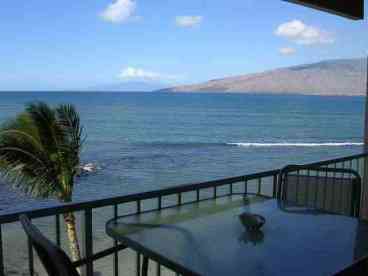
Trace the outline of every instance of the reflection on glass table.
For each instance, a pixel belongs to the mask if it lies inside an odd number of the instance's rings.
[[[245,199],[241,197],[232,196],[227,198],[213,200],[134,215],[119,218],[115,220],[110,220],[106,225],[107,235],[142,254],[145,258],[144,265],[146,271],[149,258],[183,275],[322,275],[332,275],[340,271],[368,253],[368,224],[351,217],[326,213],[321,211],[291,212],[285,211],[282,203],[272,199],[257,198]],[[261,215],[265,218],[265,224],[258,231],[248,231],[239,218],[240,214],[245,212]]]

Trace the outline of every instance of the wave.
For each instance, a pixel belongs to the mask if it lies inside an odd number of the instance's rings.
[[[136,143],[135,146],[156,147],[176,147],[181,148],[205,147],[228,146],[251,147],[343,147],[362,146],[365,144],[361,142],[320,142],[322,143],[314,142],[270,142],[266,143],[260,142],[232,142],[228,143],[224,142],[164,142],[159,141],[153,142]]]
[[[356,146],[360,146],[364,145],[364,143],[352,142],[336,142],[316,143],[294,143],[285,142],[281,143],[227,143],[227,145],[237,146],[242,147],[341,147]]]

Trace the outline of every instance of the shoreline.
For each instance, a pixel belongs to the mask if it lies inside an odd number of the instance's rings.
[[[59,93],[61,94],[66,93],[89,94],[132,94],[143,95],[147,94],[174,95],[236,95],[259,96],[282,97],[322,97],[326,98],[330,97],[347,98],[363,98],[367,95],[365,93],[359,94],[330,94],[326,95],[322,94],[296,93],[284,93],[262,92],[246,92],[242,91],[238,92],[232,91],[174,91],[120,91],[109,90],[105,91],[101,91],[73,90],[0,90],[0,97],[8,93],[14,94],[31,93],[36,93],[45,94],[50,93],[55,94]]]

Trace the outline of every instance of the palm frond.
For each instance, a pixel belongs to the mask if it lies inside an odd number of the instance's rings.
[[[80,119],[79,115],[73,105],[60,105],[56,108],[57,120],[59,125],[63,132],[64,136],[64,143],[63,148],[64,156],[69,164],[71,169],[77,170],[80,162],[79,158],[83,142],[83,128],[80,123]]]
[[[36,197],[43,197],[56,196],[60,191],[60,186],[54,177],[54,173],[50,167],[31,153],[21,149],[9,147],[2,147],[0,150],[0,169],[2,177],[19,189],[26,193]]]
[[[56,195],[60,190],[60,188],[55,180],[57,172],[53,163],[49,159],[47,154],[40,149],[40,145],[30,138],[22,132],[18,131],[1,131],[0,148],[0,158],[3,162],[0,162],[0,169],[2,176],[16,187],[27,193],[32,193],[33,196],[42,197],[49,197],[51,194]]]
[[[37,102],[26,105],[25,112],[19,114],[16,118],[5,123],[0,130],[0,174],[15,186],[27,193],[39,197],[46,197],[53,196],[63,200],[71,198],[73,187],[73,179],[77,171],[79,164],[79,156],[83,140],[83,129],[80,125],[80,118],[74,107],[70,105],[61,105],[54,109],[41,102]]]
[[[55,111],[50,107],[46,104],[42,102],[38,102],[34,103],[26,104],[26,112],[30,117],[34,125],[38,132],[38,135],[42,145],[46,148],[48,152],[56,154],[58,150],[58,146],[63,138],[62,130],[60,128],[57,123]]]

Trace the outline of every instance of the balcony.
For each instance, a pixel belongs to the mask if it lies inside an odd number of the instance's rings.
[[[52,240],[68,252],[64,228],[61,218],[62,214],[68,212],[74,212],[77,217],[83,252],[83,259],[73,264],[77,267],[81,267],[86,275],[142,275],[140,270],[143,260],[141,254],[136,253],[124,245],[112,240],[105,232],[105,225],[108,220],[122,216],[141,214],[156,210],[172,210],[181,206],[191,206],[198,209],[195,215],[220,213],[229,208],[237,207],[246,197],[249,204],[275,198],[279,190],[278,180],[280,169],[201,183],[177,186],[170,188],[125,196],[120,196],[98,200],[81,202],[24,212],[4,214],[0,216],[0,275],[46,275],[36,255],[33,251],[24,234],[18,221],[20,213],[26,213],[38,227]],[[332,176],[342,169],[355,171],[363,177],[368,154],[360,154],[336,159],[307,164],[316,168],[328,168],[337,169],[337,172],[315,175],[323,178]],[[169,268],[150,261],[149,275],[173,275]],[[338,191],[335,197],[339,197]]]

